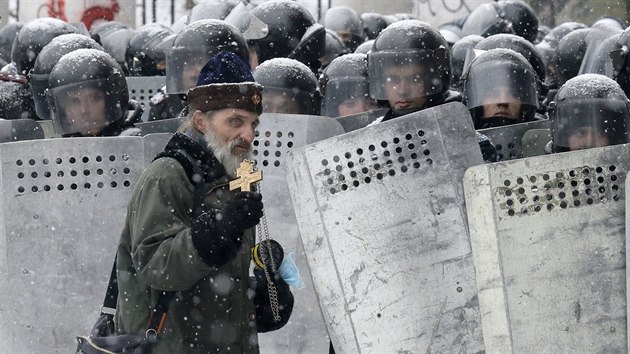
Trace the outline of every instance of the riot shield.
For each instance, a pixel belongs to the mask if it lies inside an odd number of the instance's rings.
[[[630,145],[619,145],[608,147],[535,157],[472,167],[465,173],[464,186],[484,337],[487,353],[562,353],[595,352],[604,353],[627,352],[626,319],[624,182],[630,161]]]
[[[0,120],[0,143],[26,140],[43,139],[44,137],[44,132],[42,128],[35,120],[29,119],[17,119],[13,120]]]
[[[0,181],[2,214],[0,232],[0,336],[3,353],[68,353],[76,350],[75,336],[88,334],[99,314],[124,221],[128,199],[136,181],[146,165],[146,156],[158,153],[149,149],[163,149],[163,137],[149,136],[145,138],[136,137],[45,139],[0,145],[1,175]]]
[[[532,129],[524,133],[522,140],[523,152],[523,157],[529,157],[545,155],[545,149],[546,145],[550,142],[552,138],[550,129]]]
[[[140,129],[143,135],[155,133],[175,133],[179,127],[187,118],[172,118],[168,119],[158,120],[153,121],[138,123],[134,125]]]
[[[144,109],[142,120],[147,122],[149,114],[150,99],[160,91],[158,90],[166,85],[166,81],[165,76],[130,76],[126,78],[129,94],[129,98],[138,101]]]
[[[534,129],[549,129],[549,120],[540,120],[536,121],[523,123],[485,129],[479,130],[479,133],[486,135],[495,146],[500,161],[505,161],[524,157],[522,141],[524,134],[528,131]]]
[[[440,352],[478,353],[484,350],[477,300],[474,271],[467,229],[461,180],[466,168],[483,162],[468,109],[460,103],[449,103],[401,117],[300,148],[287,155],[288,183],[313,280],[332,342],[338,353]]]
[[[61,134],[57,133],[54,128],[51,120],[40,120],[36,122],[41,126],[44,134],[44,138],[60,138]]]
[[[346,133],[352,131],[365,127],[374,121],[378,118],[383,116],[387,113],[388,109],[386,107],[381,109],[359,113],[351,115],[343,116],[335,118],[342,126]]]
[[[342,127],[332,118],[317,116],[281,114],[263,114],[260,119],[253,152],[258,168],[263,171],[264,178],[260,185],[265,205],[265,214],[271,238],[278,240],[285,250],[285,254],[294,253],[295,260],[305,284],[305,289],[293,289],[295,303],[289,323],[280,330],[259,335],[260,353],[326,353],[329,347],[328,333],[318,304],[303,246],[300,237],[286,180],[287,173],[285,159],[287,152],[304,145],[343,133]]]

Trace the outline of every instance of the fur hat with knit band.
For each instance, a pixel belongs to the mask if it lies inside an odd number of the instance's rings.
[[[201,70],[196,86],[190,89],[187,94],[187,101],[190,111],[199,110],[204,112],[229,108],[237,108],[255,112],[260,115],[262,111],[262,86],[256,83],[247,63],[231,52],[223,51],[211,57]]]

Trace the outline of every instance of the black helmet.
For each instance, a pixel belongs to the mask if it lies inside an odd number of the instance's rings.
[[[95,41],[89,37],[78,34],[65,34],[55,38],[41,50],[34,64],[34,67],[29,76],[36,111],[38,118],[47,120],[50,119],[50,110],[47,100],[47,94],[49,74],[62,56],[75,50],[82,49],[95,49],[103,51],[103,48]]]
[[[595,27],[603,25],[604,26],[616,28],[620,30],[624,30],[625,28],[624,24],[617,18],[616,17],[608,16],[603,16],[594,22],[591,26],[591,27]]]
[[[172,34],[172,31],[167,27],[163,25],[155,23],[151,23],[143,26],[136,30],[129,40],[125,56],[126,65],[130,76],[159,76],[165,74],[165,52],[160,49],[160,45],[164,39]]]
[[[11,62],[11,53],[12,47],[14,40],[19,32],[23,26],[24,23],[18,22],[7,24],[0,29],[0,66],[3,66]]]
[[[345,54],[349,53],[349,51],[345,44],[333,30],[326,29],[326,50],[325,55],[320,58],[321,68],[323,69],[327,67],[334,59]]]
[[[232,10],[240,1],[228,0],[205,0],[202,2],[200,2],[191,9],[191,12],[187,22],[189,24],[199,20],[206,19],[213,19],[222,20],[226,18]]]
[[[311,70],[303,64],[295,60],[286,58],[275,58],[264,62],[257,67],[253,74],[256,82],[263,86],[263,112],[268,113],[289,113],[300,114],[319,115],[321,107],[321,96],[317,84],[317,79]]]
[[[596,27],[591,27],[585,39],[587,43],[587,48],[578,74],[591,73],[602,74],[611,77],[613,76],[613,67],[610,55],[610,51],[614,50],[617,38],[623,31],[615,27],[607,26],[602,24]]]
[[[244,62],[249,63],[249,49],[245,39],[238,29],[220,20],[207,19],[197,21],[186,26],[176,37],[172,46],[167,53],[166,62],[166,89],[168,93],[185,93],[196,84],[199,73],[201,69],[213,55],[221,51],[229,51],[240,57]]]
[[[257,41],[257,49],[258,59],[260,63],[273,58],[291,58],[306,64],[313,72],[317,72],[320,64],[319,59],[325,54],[325,41],[326,33],[324,27],[318,24],[306,8],[296,2],[288,0],[272,0],[260,4],[252,10],[252,14],[268,25],[269,33],[266,37]]]
[[[354,51],[358,45],[364,41],[364,32],[361,18],[355,10],[347,6],[336,6],[330,8],[326,11],[323,23],[325,28],[335,31],[340,37],[349,49],[350,51]]]
[[[628,53],[630,50],[630,28],[628,28],[622,32],[617,39],[613,49],[610,51],[609,55],[611,59],[613,71],[613,77],[619,84],[628,97],[630,94],[630,56]]]
[[[496,2],[483,4],[473,11],[468,17],[462,28],[463,35],[477,34],[486,37],[496,34],[503,33],[511,33],[522,37],[533,43],[536,39],[538,31],[538,17],[529,5],[523,2],[514,0],[500,0]]]
[[[100,44],[102,44],[101,40],[101,36],[104,36],[119,30],[124,29],[130,28],[126,24],[116,21],[106,21],[104,22],[100,22],[89,31],[91,37]]]
[[[558,152],[626,143],[630,141],[628,134],[630,123],[629,101],[620,86],[613,80],[603,75],[595,74],[583,74],[568,80],[559,90],[549,108],[553,146],[555,151]]]
[[[135,30],[130,28],[114,26],[110,31],[102,32],[99,34],[97,42],[102,45],[106,53],[113,57],[122,68],[126,71],[126,53],[129,41],[134,36]]]
[[[389,24],[384,16],[380,14],[371,12],[373,13],[364,13],[360,15],[363,25],[364,31],[364,35],[367,40],[372,40],[376,38],[380,32],[386,28]]]
[[[355,49],[354,53],[361,54],[367,54],[372,50],[373,44],[375,40],[374,39],[366,41],[360,45]]]
[[[544,37],[548,34],[549,34],[551,30],[552,29],[547,26],[543,25],[539,25],[536,39],[534,43],[537,44],[543,41]]]
[[[96,135],[106,127],[113,124],[120,124],[126,117],[129,97],[127,84],[121,68],[113,58],[103,51],[92,49],[79,49],[62,56],[49,75],[49,84],[48,101],[51,108],[51,117],[56,131],[64,135]]]
[[[369,87],[367,58],[367,54],[348,54],[334,59],[325,70],[320,78],[320,88],[322,92],[323,100],[322,110],[324,115],[333,117],[366,111],[376,108],[376,102],[369,97]],[[340,112],[339,105],[346,104],[353,105],[360,104],[362,108],[357,112],[346,113]]]
[[[463,78],[464,98],[473,118],[475,129],[481,129],[525,122],[534,120],[535,113],[538,106],[538,78],[529,62],[521,54],[509,49],[492,49],[480,55],[473,60]]]
[[[25,75],[32,69],[36,58],[42,48],[54,38],[63,34],[75,33],[77,29],[69,24],[58,19],[52,18],[38,18],[27,23],[23,26],[14,41],[13,44],[11,56],[12,61],[15,63],[19,73]]]
[[[541,44],[546,42],[553,48],[555,48],[563,37],[574,30],[588,28],[585,24],[577,22],[565,22],[553,28],[542,40]]]
[[[254,42],[268,35],[269,31],[268,26],[252,13],[251,9],[242,3],[240,3],[234,7],[224,21],[232,25],[238,29],[248,41]],[[251,51],[251,44],[250,49]]]
[[[586,37],[591,29],[586,28],[572,31],[566,35],[560,40],[556,49],[556,75],[560,86],[570,79],[578,75],[587,47]]]
[[[0,119],[22,119],[26,118],[35,119],[35,110],[33,104],[33,100],[32,93],[25,77],[23,76],[0,73]]]
[[[449,48],[451,48],[453,44],[462,38],[462,33],[461,28],[457,22],[453,21],[454,22],[450,22],[444,23],[438,26],[438,29],[449,45]]]
[[[452,81],[452,85],[456,88],[460,88],[460,80],[462,76],[465,62],[467,56],[469,51],[474,49],[477,44],[485,38],[478,35],[468,35],[455,42],[451,49],[451,59]]]
[[[371,52],[367,54],[371,97],[378,100],[389,100],[385,82],[391,83],[395,87],[399,86],[392,80],[403,80],[415,88],[420,88],[422,97],[398,97],[402,99],[427,99],[421,106],[426,107],[442,103],[449,89],[450,79],[450,57],[446,41],[437,30],[427,23],[419,20],[402,20],[389,26],[376,38]],[[413,66],[413,77],[401,78],[399,73],[393,78],[390,71],[409,66]]]

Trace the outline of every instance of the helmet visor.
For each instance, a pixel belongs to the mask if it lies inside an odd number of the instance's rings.
[[[195,86],[201,70],[211,57],[213,53],[203,50],[197,50],[181,47],[173,47],[168,52],[166,58],[166,92],[170,94],[183,94],[187,93],[189,89]]]
[[[537,78],[532,71],[513,65],[503,65],[499,62],[487,62],[477,66],[471,67],[466,78],[465,91],[466,104],[469,109],[491,104],[495,104],[515,102],[532,106],[538,107],[538,96],[536,82]]]
[[[299,114],[319,115],[321,100],[318,95],[299,90],[285,89],[265,86],[262,95],[263,113],[276,113]]]
[[[96,135],[105,127],[123,116],[122,102],[118,102],[117,93],[110,90],[106,80],[93,80],[49,89],[49,100],[51,107],[51,116],[56,132],[65,135],[79,133],[83,135]]]
[[[404,52],[372,52],[368,54],[368,72],[371,97],[378,100],[411,99],[426,97],[447,90],[443,85],[443,74],[449,71],[450,63],[443,47],[435,50],[416,50]]]
[[[553,142],[557,146],[571,150],[575,150],[592,147],[596,147],[628,143],[628,128],[630,124],[630,116],[627,103],[622,100],[599,98],[591,99],[573,99],[559,102],[556,106],[551,108],[551,125]]]
[[[353,77],[346,78],[337,78],[329,80],[326,84],[325,91],[325,95],[323,105],[323,111],[326,116],[335,117],[342,115],[339,110],[339,106],[343,104],[347,105],[368,106],[369,108],[355,113],[376,108],[376,103],[369,95],[369,86],[367,78]]]

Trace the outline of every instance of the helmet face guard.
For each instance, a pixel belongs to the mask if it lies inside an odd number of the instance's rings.
[[[416,85],[422,87],[422,97],[426,97],[446,91],[448,87],[448,82],[444,83],[444,77],[449,75],[450,68],[450,62],[445,48],[439,48],[434,50],[417,50],[372,52],[368,54],[368,72],[370,92],[371,97],[378,100],[389,100],[388,88],[396,89],[401,85]],[[401,97],[412,99],[417,97]],[[444,67],[445,62],[449,67]]]
[[[300,90],[271,87],[265,86],[262,95],[263,113],[287,113],[294,114],[319,115],[321,110],[321,97],[318,91],[312,93]]]
[[[323,102],[323,114],[330,117],[336,117],[340,115],[338,109],[339,105],[347,101],[360,100],[364,100],[373,101],[369,94],[369,83],[367,78],[363,77],[337,77],[327,81],[325,89],[325,96]]]

